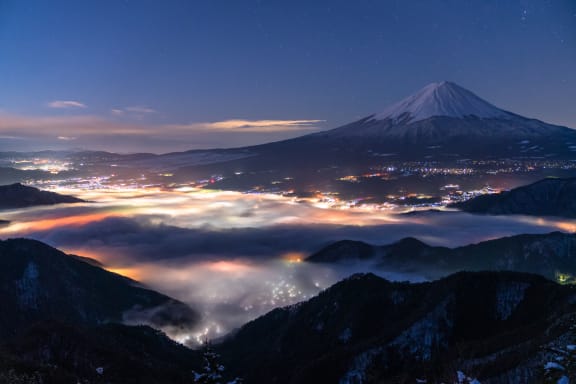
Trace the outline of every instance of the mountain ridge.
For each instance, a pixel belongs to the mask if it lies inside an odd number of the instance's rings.
[[[181,302],[147,288],[133,280],[107,271],[75,256],[70,256],[39,241],[27,239],[0,240],[0,297],[2,301],[3,309],[0,313],[0,335],[7,336],[40,320],[51,320],[88,325],[96,325],[109,322],[147,324],[159,328],[187,328],[197,324],[199,318],[199,314]]]
[[[439,278],[462,270],[473,271],[490,270],[494,271],[501,270],[540,274],[549,279],[556,280],[560,278],[574,280],[576,276],[576,234],[557,232],[546,234],[526,234],[509,236],[453,248],[429,245],[417,239],[405,238],[393,243],[379,246],[359,242],[341,241],[329,245],[306,258],[306,262],[333,263],[351,263],[359,261],[370,262],[383,270],[421,275],[430,279]]]
[[[8,185],[0,185],[0,209],[22,208],[41,205],[51,205],[65,203],[81,203],[86,201],[72,196],[59,194],[54,192],[46,191],[33,187],[24,185],[20,183],[16,183]]]
[[[542,216],[554,216],[570,218],[576,218],[576,178],[547,178],[528,185],[515,188],[509,191],[505,191],[498,194],[483,195],[466,201],[450,204],[449,207],[461,209],[466,212],[474,213],[500,215],[505,214],[518,214]]]
[[[542,367],[546,358],[542,346],[557,343],[563,334],[572,337],[570,325],[574,315],[574,288],[558,285],[540,276],[511,272],[461,272],[433,282],[416,284],[391,282],[371,274],[356,274],[334,285],[308,301],[293,306],[276,309],[244,326],[218,347],[227,364],[252,383],[378,383],[382,382],[411,383],[424,379],[428,382],[453,382],[449,379],[459,369],[483,382],[500,383],[541,383]],[[511,376],[516,381],[506,381]]]
[[[200,314],[185,304],[146,287],[134,280],[105,270],[93,260],[66,254],[39,241],[28,239],[0,239],[0,299],[2,303],[0,314],[0,383],[42,383],[46,384],[81,383],[174,384],[193,381],[192,368],[199,369],[201,358],[198,353],[168,338],[159,328],[172,332],[189,332],[198,322]]]

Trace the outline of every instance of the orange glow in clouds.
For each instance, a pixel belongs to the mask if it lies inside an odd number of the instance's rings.
[[[243,273],[249,271],[250,267],[248,265],[238,262],[234,261],[220,260],[221,261],[211,262],[207,263],[208,268],[215,271],[219,272],[234,273]]]
[[[298,252],[289,252],[291,253],[287,253],[282,256],[282,259],[291,264],[304,262],[303,261],[305,257],[304,253]]]
[[[96,213],[81,215],[69,216],[47,219],[17,223],[8,226],[0,230],[0,233],[13,233],[37,231],[43,231],[65,226],[69,226],[76,227],[103,220],[112,217],[126,217],[126,215],[110,212],[105,212],[101,213]]]
[[[572,233],[576,232],[576,223],[574,222],[558,222],[556,225],[560,230],[568,232],[572,232]]]

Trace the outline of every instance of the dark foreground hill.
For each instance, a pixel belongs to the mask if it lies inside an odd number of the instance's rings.
[[[11,239],[0,242],[0,381],[15,382],[19,378],[28,378],[31,383],[182,383],[191,381],[194,352],[172,341],[160,332],[147,326],[187,331],[197,324],[200,315],[185,304],[142,286],[137,282],[105,270],[76,256],[67,255],[41,242],[25,239]],[[142,326],[128,326],[120,324],[126,322]]]
[[[147,326],[129,326],[113,323],[98,325],[74,325],[51,321],[42,321],[0,344],[0,383],[5,384],[90,384],[94,383],[135,384],[170,384],[193,383],[193,369],[198,369],[200,358],[198,353],[175,342],[162,333]]]
[[[573,279],[576,275],[576,234],[555,232],[547,234],[530,234],[511,236],[455,248],[430,246],[414,238],[405,238],[395,243],[381,246],[377,246],[355,241],[342,241],[332,244],[308,257],[306,261],[328,263],[366,261],[377,265],[382,268],[396,272],[417,273],[429,278],[436,278],[460,271],[506,270],[541,274],[550,279]]]
[[[435,282],[418,284],[393,283],[371,274],[355,275],[333,286],[307,302],[273,311],[247,324],[219,347],[228,364],[251,383],[380,383],[456,383],[456,372],[460,371],[485,383],[541,383],[544,363],[551,358],[544,347],[565,347],[572,337],[576,292],[572,287],[559,285],[539,276],[509,272],[486,272],[482,273],[459,273]]]
[[[63,203],[76,203],[85,202],[85,201],[72,196],[64,195],[47,191],[43,191],[33,187],[23,185],[19,183],[0,186],[0,209],[20,208],[32,206],[45,205],[51,205]]]
[[[10,239],[0,242],[0,299],[2,303],[0,314],[0,335],[14,334],[20,327],[25,327],[37,321],[51,319],[67,323],[93,325],[109,322],[135,321],[145,323],[157,327],[188,327],[194,325],[200,316],[184,304],[159,293],[143,287],[136,282],[87,263],[75,257],[71,257],[41,242],[25,239]]]
[[[506,214],[518,214],[544,216],[555,216],[571,218],[576,218],[576,178],[556,179],[551,178],[542,180],[532,184],[507,191],[498,194],[484,195],[462,202],[452,204],[451,207],[458,208],[466,212],[499,215]]]

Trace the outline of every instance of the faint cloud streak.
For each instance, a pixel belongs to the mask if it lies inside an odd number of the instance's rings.
[[[124,108],[125,111],[137,113],[143,113],[145,114],[150,113],[154,113],[158,112],[156,110],[149,107],[137,106],[130,106],[132,107],[128,107]]]
[[[151,132],[148,127],[123,123],[118,123],[93,115],[61,116],[25,116],[0,113],[0,134],[14,134],[19,136],[23,135],[41,137],[48,135],[52,137],[78,137],[78,135],[104,134],[108,134],[112,135],[117,134],[146,134]]]
[[[280,131],[291,130],[313,129],[317,123],[325,122],[322,120],[247,120],[234,119],[209,123],[203,123],[204,126],[209,129],[234,130],[238,129],[243,131],[262,132]]]
[[[129,115],[138,116],[143,116],[149,114],[157,113],[158,111],[150,107],[142,106],[128,106],[130,107],[116,108],[111,108],[110,113],[114,116],[131,116]]]
[[[56,100],[48,103],[49,108],[61,109],[80,108],[82,109],[87,108],[87,105],[78,101],[70,100]]]

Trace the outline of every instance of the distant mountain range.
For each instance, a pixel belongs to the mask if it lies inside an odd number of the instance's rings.
[[[75,203],[86,202],[83,200],[75,197],[47,191],[43,191],[33,187],[23,185],[19,183],[8,185],[4,185],[0,186],[0,209],[20,208],[33,206],[46,205],[51,205],[63,203]]]
[[[469,271],[498,270],[516,271],[540,274],[550,279],[574,279],[576,275],[576,234],[554,232],[549,234],[537,235],[526,234],[501,238],[455,248],[430,246],[414,238],[405,238],[393,244],[376,246],[356,241],[340,241],[330,245],[308,257],[305,261],[328,263],[365,261],[375,264],[384,270],[417,274],[430,278],[437,278],[463,270]]]
[[[462,202],[451,204],[450,207],[458,208],[466,212],[496,215],[511,214],[536,215],[539,216],[555,216],[571,218],[576,218],[576,178],[560,179],[550,178],[525,186],[520,187],[497,194],[484,195]]]
[[[287,383],[451,383],[464,382],[465,375],[485,383],[542,383],[545,363],[554,357],[544,347],[557,350],[559,356],[574,339],[575,291],[572,286],[560,286],[539,276],[508,272],[484,272],[480,273],[459,273],[437,281],[421,284],[393,283],[371,274],[355,275],[331,287],[308,301],[289,307],[277,309],[245,325],[218,347],[226,362],[250,383],[282,384]],[[457,371],[462,371],[462,381],[458,381]]]

